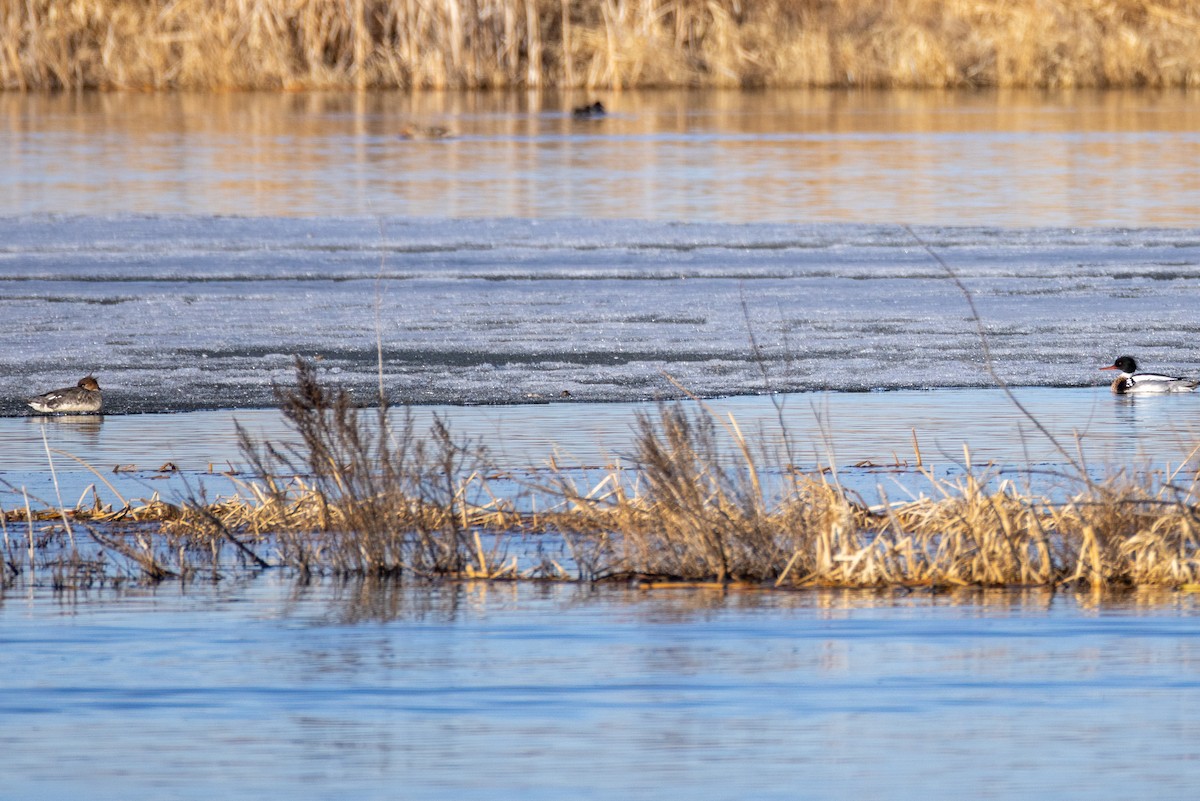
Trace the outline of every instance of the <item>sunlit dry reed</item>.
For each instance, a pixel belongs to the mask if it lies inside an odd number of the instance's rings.
[[[660,420],[642,419],[633,479],[613,474],[585,493],[564,475],[561,485],[566,508],[554,521],[568,536],[592,577],[621,576],[676,580],[773,582],[777,586],[1056,586],[1070,583],[1094,587],[1200,584],[1200,519],[1193,486],[1146,476],[1143,481],[1079,481],[1080,491],[1061,500],[1032,496],[1006,481],[990,491],[972,474],[953,484],[926,474],[932,497],[866,508],[820,475],[793,474],[775,465],[765,469],[737,434],[735,454],[722,453],[713,434],[713,420],[703,410],[686,413],[679,407],[663,407]],[[785,476],[773,499],[761,476]]]
[[[622,88],[663,86],[739,87],[844,86],[901,87],[1003,86],[1022,87],[1190,86],[1200,82],[1200,6],[1183,0],[953,0],[837,1],[775,0],[752,4],[733,0],[448,0],[434,3],[427,0],[189,0],[159,4],[135,0],[30,0],[0,4],[0,85],[8,89],[84,88],[127,89],[490,88],[509,87]]]
[[[323,387],[313,366],[297,361],[297,386],[278,390],[283,412],[301,438],[293,447],[258,441],[242,431],[244,452],[254,469],[235,498],[171,505],[156,498],[117,510],[100,504],[36,513],[27,504],[4,515],[5,570],[11,580],[24,571],[17,534],[27,533],[28,572],[35,573],[35,547],[51,547],[69,514],[104,551],[155,580],[219,566],[223,549],[249,567],[280,566],[341,574],[604,580],[741,584],[763,587],[1137,587],[1200,588],[1200,512],[1195,475],[1138,473],[1100,480],[1075,476],[1076,491],[1059,487],[1051,499],[971,471],[953,483],[923,472],[927,493],[914,500],[865,506],[822,472],[804,473],[755,449],[732,419],[716,420],[702,404],[669,404],[637,419],[636,450],[626,463],[580,487],[580,474],[551,467],[538,492],[553,499],[549,507],[518,514],[513,499],[498,500],[487,492],[485,452],[457,441],[440,421],[423,433],[385,409],[359,411],[345,391]],[[575,560],[573,573],[552,560],[520,572],[507,540],[517,534],[564,538]],[[93,580],[98,563],[87,554],[75,558],[74,575]]]
[[[759,467],[738,433],[733,455],[721,448],[715,421],[705,413],[689,414],[681,406],[663,406],[658,417],[640,416],[638,445],[633,468],[624,475],[614,473],[601,483],[601,491],[581,492],[569,476],[561,475],[558,487],[565,502],[562,514],[547,516],[553,525],[565,532],[592,577],[620,575],[723,581],[729,580],[772,581],[808,544],[811,531],[855,531],[855,508],[823,480],[794,477],[785,500],[772,506],[763,485]]]
[[[282,411],[302,441],[295,448],[278,448],[268,443],[257,443],[242,429],[243,450],[261,481],[255,492],[275,523],[268,528],[277,536],[281,556],[286,563],[304,569],[314,566],[345,572],[441,574],[490,573],[492,566],[474,530],[488,514],[505,514],[472,501],[483,465],[483,452],[456,441],[444,423],[436,419],[427,435],[416,432],[410,415],[393,419],[385,403],[364,418],[345,390],[325,388],[311,363],[296,360],[297,386],[277,390]],[[261,532],[264,521],[255,519],[254,526]]]

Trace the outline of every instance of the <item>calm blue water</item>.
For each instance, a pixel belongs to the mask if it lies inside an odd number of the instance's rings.
[[[984,369],[977,322],[984,324],[999,371],[1046,426],[1094,470],[1193,467],[1197,397],[1112,398],[1095,369],[1130,351],[1148,368],[1194,373],[1200,274],[1200,108],[1189,93],[678,93],[605,96],[612,117],[582,128],[564,113],[572,99],[538,95],[4,95],[0,211],[0,507],[22,506],[25,493],[71,506],[89,485],[110,502],[102,476],[129,498],[191,491],[237,461],[232,418],[269,437],[285,435],[270,404],[272,382],[289,381],[294,353],[371,398],[381,351],[391,398],[421,404],[504,402],[489,408],[434,406],[508,466],[535,467],[553,454],[589,470],[626,454],[635,402],[674,391],[669,377],[710,397],[785,388],[794,460],[805,469],[835,463],[867,493],[882,484],[895,499],[913,474],[857,464],[912,463],[914,429],[926,464],[945,476],[971,453],[972,466],[1060,471],[1066,459],[1003,398]],[[1194,594],[1168,591],[1102,599],[1036,592],[722,594],[535,585],[301,584],[277,572],[250,579],[231,571],[222,582],[54,594],[46,576],[0,590],[0,799],[470,799],[1189,798],[1200,778],[1200,650]],[[112,413],[100,420],[29,420],[23,399],[97,371]],[[763,397],[714,402],[754,439],[777,445],[777,410]],[[395,133],[407,121],[452,127],[449,142],[403,142]],[[973,320],[963,292],[903,225],[912,223],[964,282],[981,315]]]
[[[1185,798],[1200,779],[1200,632],[1194,595],[1137,595],[1097,605],[1090,598],[1023,592],[938,596],[897,593],[732,594],[521,585],[300,585],[280,575],[250,580],[57,596],[44,589],[8,592],[0,605],[0,748],[5,798],[308,799],[813,798]]]
[[[732,438],[740,430],[766,470],[791,465],[808,472],[836,466],[843,483],[872,498],[880,485],[894,499],[931,491],[917,464],[942,477],[960,475],[968,465],[979,474],[1026,480],[1032,470],[1078,476],[1073,462],[1099,478],[1120,470],[1195,471],[1200,431],[1200,404],[1192,394],[1141,397],[1113,396],[1106,387],[1074,389],[1024,388],[1015,391],[1024,413],[999,389],[956,389],[862,393],[821,393],[712,399],[704,403],[732,465],[744,461]],[[4,458],[0,470],[0,507],[22,507],[25,492],[53,506],[58,493],[69,507],[93,487],[105,503],[149,497],[156,492],[170,501],[193,497],[201,485],[218,494],[233,494],[239,488],[220,475],[231,471],[246,479],[235,426],[240,423],[254,438],[285,446],[299,441],[277,410],[252,409],[148,415],[0,418]],[[434,406],[413,408],[415,432],[427,433],[435,415],[445,421],[458,441],[484,446],[497,471],[542,470],[553,462],[598,482],[608,465],[633,465],[638,414],[657,419],[660,410],[654,403],[567,403],[466,407]],[[1078,489],[1077,483],[1042,474],[1035,482]],[[503,495],[506,484],[496,480],[493,488]],[[1026,412],[1056,439],[1040,432]]]

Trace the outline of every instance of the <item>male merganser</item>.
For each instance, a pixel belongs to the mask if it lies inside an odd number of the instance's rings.
[[[1118,394],[1178,392],[1192,391],[1200,384],[1200,380],[1196,380],[1151,373],[1136,373],[1137,365],[1131,356],[1120,356],[1111,366],[1100,368],[1102,370],[1119,370],[1120,374],[1112,381],[1111,388],[1113,393]]]
[[[95,377],[90,375],[83,378],[73,387],[54,390],[30,399],[27,404],[39,413],[100,413],[102,406],[102,398],[99,385]]]

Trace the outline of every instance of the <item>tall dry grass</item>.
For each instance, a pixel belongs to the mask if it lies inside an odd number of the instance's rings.
[[[482,548],[478,530],[485,524],[501,528],[508,526],[508,515],[494,504],[473,502],[484,468],[484,452],[456,440],[442,421],[435,421],[427,434],[416,433],[410,414],[396,420],[385,402],[364,417],[345,390],[324,387],[311,363],[296,359],[296,386],[276,389],[282,412],[300,437],[300,444],[283,448],[257,441],[239,428],[243,451],[260,480],[255,493],[261,508],[251,519],[256,533],[271,532],[283,562],[299,569],[332,569],[341,573],[445,575],[472,571],[487,575],[494,571],[493,557]],[[227,516],[203,515],[222,533],[234,538]]]
[[[801,0],[582,0],[171,0],[10,0],[0,4],[0,86],[12,90],[75,88],[128,89],[495,88],[759,87],[953,87],[957,86],[1064,87],[1191,86],[1200,83],[1200,6],[1185,0]]]
[[[243,434],[243,450],[254,469],[239,498],[174,506],[155,500],[134,508],[90,507],[34,513],[27,504],[0,517],[3,555],[0,583],[37,568],[35,550],[63,543],[68,514],[106,555],[156,580],[226,565],[231,547],[242,564],[351,575],[414,575],[427,577],[616,579],[787,587],[1137,587],[1200,588],[1200,473],[1130,474],[1103,481],[1079,474],[1049,498],[970,472],[953,483],[925,474],[926,491],[916,500],[867,506],[825,472],[798,473],[785,456],[757,451],[732,419],[719,421],[701,404],[669,404],[636,419],[636,449],[625,465],[580,486],[581,475],[551,467],[538,488],[540,510],[519,513],[514,499],[497,499],[488,491],[486,452],[456,440],[442,423],[416,432],[410,417],[356,408],[345,391],[324,386],[311,365],[298,360],[295,386],[278,390],[281,407],[300,437],[296,445],[280,446]],[[550,559],[520,567],[507,549],[516,536],[562,536],[573,557],[573,571]],[[67,561],[54,569],[77,580],[96,581],[98,563],[77,553],[72,539]]]
[[[560,486],[565,510],[552,521],[584,556],[581,567],[590,577],[618,576],[691,581],[772,583],[778,586],[1035,586],[1084,585],[1092,587],[1180,586],[1200,584],[1200,500],[1196,475],[1178,484],[1179,476],[1099,481],[1077,477],[1078,491],[1058,500],[1022,492],[1010,481],[995,488],[971,474],[953,485],[927,475],[929,494],[915,501],[866,507],[824,476],[795,473],[778,464],[764,466],[731,420],[733,452],[722,451],[714,434],[716,423],[706,411],[664,406],[658,421],[643,417],[632,479],[614,473],[586,492],[564,476]],[[764,475],[782,482],[770,490]]]
[[[681,406],[662,406],[657,416],[639,416],[637,447],[630,471],[610,473],[597,486],[582,492],[570,475],[559,473],[557,491],[565,502],[562,513],[548,516],[551,524],[568,538],[584,577],[632,576],[721,581],[776,581],[814,531],[835,532],[856,530],[857,507],[825,480],[791,476],[780,500],[771,501],[773,490],[763,484],[779,480],[779,466],[764,469],[735,427],[733,453],[722,447],[715,420],[704,411],[689,413]]]
[[[718,437],[718,423],[701,407],[668,406],[638,419],[637,449],[629,464],[580,489],[569,472],[554,471],[556,507],[519,515],[509,503],[470,503],[465,488],[480,475],[479,469],[463,470],[465,450],[436,425],[424,438],[407,427],[397,435],[352,414],[345,395],[322,389],[309,367],[299,366],[299,388],[285,396],[285,411],[304,435],[304,445],[285,458],[268,443],[246,443],[258,470],[249,498],[170,516],[171,531],[204,530],[213,521],[221,531],[277,548],[281,563],[302,569],[351,573],[412,572],[424,575],[516,578],[520,575],[483,550],[480,534],[503,547],[504,538],[531,532],[563,535],[574,556],[576,578],[770,584],[789,587],[994,586],[1182,587],[1200,585],[1200,507],[1195,476],[1183,481],[1179,475],[1078,481],[1079,492],[1054,499],[1022,492],[1010,481],[997,487],[970,474],[955,484],[928,478],[929,496],[905,503],[864,506],[822,473],[799,474],[780,462],[764,463],[732,420],[724,424],[732,437]]]

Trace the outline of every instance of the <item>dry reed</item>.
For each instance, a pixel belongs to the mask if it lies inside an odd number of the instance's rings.
[[[950,0],[898,0],[884,4],[874,0],[769,0],[757,4],[727,0],[487,0],[432,2],[428,0],[184,0],[153,4],[138,0],[30,0],[0,4],[0,86],[9,89],[234,89],[405,88],[409,89],[707,87],[1077,87],[1192,86],[1200,82],[1200,7],[1183,0]]]
[[[670,404],[637,419],[637,449],[630,462],[580,489],[577,474],[552,468],[548,485],[557,501],[552,508],[517,514],[515,502],[492,498],[483,479],[487,454],[456,440],[440,421],[424,434],[414,431],[411,416],[396,417],[385,407],[364,414],[344,391],[325,388],[311,365],[297,360],[297,386],[277,391],[282,408],[301,440],[286,449],[240,434],[254,474],[236,498],[171,505],[156,498],[117,510],[100,505],[34,513],[28,504],[4,515],[5,575],[11,580],[23,570],[19,536],[27,534],[28,572],[35,571],[34,551],[62,538],[68,513],[104,550],[155,580],[217,566],[230,547],[244,564],[347,574],[518,578],[635,579],[650,587],[661,581],[766,587],[846,587],[1073,586],[1099,588],[1200,586],[1200,513],[1195,476],[1143,474],[1100,481],[1076,477],[1077,492],[1058,491],[1053,499],[969,473],[954,484],[925,473],[930,495],[902,503],[863,504],[820,471],[807,475],[754,450],[732,419],[719,424],[702,404]],[[564,538],[574,556],[574,575],[550,558],[523,573],[506,553],[509,537],[530,533]],[[75,575],[95,576],[95,562],[80,556]]]
[[[275,533],[282,559],[288,564],[306,570],[314,566],[355,573],[413,573],[431,575],[495,572],[494,560],[481,547],[477,529],[491,517],[502,527],[509,516],[494,505],[473,503],[472,497],[483,490],[480,480],[485,458],[481,450],[456,441],[444,423],[436,419],[426,437],[417,435],[410,414],[395,420],[384,403],[367,419],[362,417],[346,390],[323,387],[312,364],[296,359],[297,387],[276,389],[283,413],[300,437],[300,445],[284,449],[257,442],[241,429],[242,450],[261,482],[253,489],[270,521],[268,529],[256,514],[255,530]],[[208,509],[225,535],[232,537],[227,519]]]
[[[1169,481],[1109,482],[1079,481],[1081,492],[1059,501],[1022,494],[1010,481],[991,491],[973,474],[953,485],[925,474],[934,496],[906,503],[865,507],[819,473],[814,476],[761,467],[734,426],[735,457],[718,449],[712,418],[702,409],[689,414],[677,406],[664,408],[657,422],[642,418],[633,481],[612,474],[586,494],[563,476],[560,492],[568,505],[553,521],[588,558],[585,564],[592,577],[631,576],[654,580],[774,583],[778,586],[1054,586],[1076,583],[1093,587],[1194,585],[1200,582],[1199,515],[1194,485],[1181,487]],[[762,475],[786,476],[773,501],[763,485]]]

